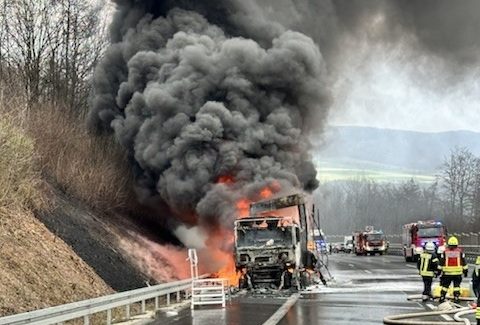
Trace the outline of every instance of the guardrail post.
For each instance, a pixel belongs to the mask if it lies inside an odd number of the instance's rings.
[[[89,315],[85,315],[87,316],[84,316],[84,325],[89,325],[90,321],[89,319]]]
[[[170,305],[170,294],[167,294],[166,298],[167,302],[167,306]]]
[[[107,309],[107,325],[111,325],[112,319],[112,313],[110,308],[108,311]]]
[[[142,300],[141,303],[141,312],[143,315],[146,311],[146,304],[145,300]]]
[[[126,319],[129,320],[130,318],[130,305],[126,305]]]
[[[157,295],[155,298],[155,310],[159,309],[159,298]]]

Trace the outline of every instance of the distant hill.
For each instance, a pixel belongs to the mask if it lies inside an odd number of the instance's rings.
[[[455,146],[466,147],[476,155],[480,156],[480,133],[465,131],[455,131],[432,133],[363,127],[351,127],[343,126],[330,128],[326,133],[321,143],[316,143],[315,159],[319,165],[337,166],[341,168],[348,168],[378,170],[397,170],[421,171],[432,174],[441,167],[445,158]]]

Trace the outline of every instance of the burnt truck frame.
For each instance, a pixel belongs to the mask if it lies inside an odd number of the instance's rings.
[[[250,204],[250,213],[251,217],[238,219],[234,223],[235,244],[234,253],[237,272],[241,273],[239,288],[248,288],[270,286],[278,288],[286,288],[294,285],[299,286],[299,277],[300,271],[309,262],[308,245],[312,233],[309,228],[304,195],[297,194],[279,198]],[[270,215],[269,212],[297,206],[298,222],[295,221],[295,216],[284,215],[280,216]]]

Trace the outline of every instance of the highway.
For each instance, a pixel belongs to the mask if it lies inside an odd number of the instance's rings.
[[[289,293],[283,293],[279,296],[265,293],[245,293],[234,296],[225,309],[213,307],[202,307],[192,311],[188,307],[174,313],[160,312],[154,324],[171,325],[188,325],[192,324],[201,325],[239,325],[246,324],[257,325],[338,324],[383,324],[383,318],[388,315],[425,311],[429,311],[437,303],[423,303],[408,301],[406,296],[422,292],[422,283],[413,263],[405,263],[403,258],[398,256],[356,256],[348,254],[334,254],[329,257],[329,268],[334,279],[330,281],[328,287],[321,286],[312,288],[308,291],[294,296]],[[444,320],[449,316],[439,316],[430,320]],[[468,286],[469,278],[464,280],[463,286]],[[437,279],[434,285],[439,283]]]

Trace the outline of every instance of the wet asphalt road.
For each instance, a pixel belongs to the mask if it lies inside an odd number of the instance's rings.
[[[312,288],[307,292],[303,292],[290,309],[281,306],[288,301],[290,294],[285,294],[278,296],[246,293],[233,298],[225,309],[208,307],[198,308],[194,312],[187,308],[174,313],[158,313],[158,320],[153,324],[164,325],[188,325],[192,324],[205,325],[239,325],[246,324],[250,325],[275,324],[286,325],[309,324],[383,324],[383,318],[388,315],[425,311],[430,311],[429,306],[416,302],[407,301],[407,295],[420,293],[422,289],[422,283],[413,263],[405,263],[403,257],[393,256],[370,256],[366,257],[343,254],[329,256],[329,269],[334,279],[330,281],[328,287],[321,286]],[[431,320],[445,320],[438,317]],[[430,303],[431,307],[437,303]]]

